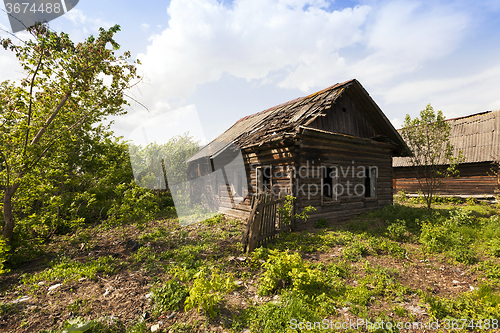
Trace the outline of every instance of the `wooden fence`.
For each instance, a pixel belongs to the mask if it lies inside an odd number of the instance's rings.
[[[273,194],[265,194],[253,195],[251,206],[251,213],[248,221],[246,230],[243,236],[242,242],[246,246],[247,252],[252,252],[256,247],[264,245],[279,235],[278,234],[284,231],[289,231],[291,227],[290,223],[285,224],[282,214],[279,213],[278,208],[282,208],[286,199],[286,193],[280,193],[279,199],[274,199]]]

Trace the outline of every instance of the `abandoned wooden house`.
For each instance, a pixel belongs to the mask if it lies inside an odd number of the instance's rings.
[[[500,157],[500,111],[489,111],[447,120],[451,127],[450,142],[454,148],[454,156],[458,156],[459,151],[463,151],[464,161],[457,166],[459,177],[444,178],[436,192],[442,196],[471,197],[481,198],[485,196],[492,197],[498,194],[499,185],[498,164]],[[395,157],[393,161],[394,179],[393,185],[395,194],[403,190],[408,193],[415,194],[419,191],[420,187],[413,171],[408,157]],[[443,163],[443,167],[449,166]]]
[[[392,203],[392,157],[406,154],[406,147],[404,141],[368,93],[356,79],[329,87],[305,97],[299,98],[243,118],[189,159],[188,171],[190,179],[203,176],[218,168],[213,162],[228,146],[240,148],[244,163],[243,171],[231,170],[230,158],[215,163],[219,165],[225,165],[225,178],[232,197],[226,200],[224,214],[244,219],[249,217],[252,195],[267,191],[277,196],[282,191],[296,196],[295,207],[300,211],[306,206],[311,205],[317,209],[310,217],[310,222],[322,218],[333,220],[344,219]],[[225,155],[235,157],[236,153]]]

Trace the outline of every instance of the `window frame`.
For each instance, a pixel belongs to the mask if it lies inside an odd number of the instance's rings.
[[[329,164],[322,164],[320,168],[321,168],[321,174],[320,178],[321,180],[320,184],[321,192],[321,205],[324,205],[340,203],[340,196],[336,195],[334,190],[336,185],[340,184],[339,170],[339,166],[334,164],[335,165]],[[325,180],[326,179],[325,175],[331,168],[330,174],[334,168],[337,170],[335,176],[331,178],[330,183],[332,194],[331,192],[331,197],[326,196],[324,192]]]

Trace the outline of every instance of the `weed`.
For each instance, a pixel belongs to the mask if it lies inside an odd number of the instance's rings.
[[[119,262],[110,256],[108,257],[102,257],[83,263],[72,261],[68,258],[63,258],[57,263],[52,265],[52,267],[41,272],[31,275],[23,275],[22,280],[23,284],[34,286],[37,282],[44,281],[53,281],[58,280],[71,281],[75,281],[82,277],[85,277],[92,280],[96,280],[97,274],[101,273],[105,275],[113,274],[118,270]]]
[[[466,204],[469,206],[474,206],[478,204],[478,200],[477,199],[473,197],[470,197],[466,199]]]
[[[397,219],[395,223],[390,224],[387,228],[387,234],[390,239],[400,242],[407,241],[410,237],[410,233],[407,229],[406,225],[406,221],[404,220]]]
[[[361,257],[369,254],[373,251],[372,250],[366,243],[360,240],[354,240],[353,242],[347,245],[343,248],[342,256],[347,259],[353,261],[357,261],[361,259]]]
[[[205,220],[202,222],[209,226],[214,226],[220,224],[222,224],[224,220],[224,216],[223,214],[219,214],[211,218]]]
[[[235,318],[232,329],[236,331],[241,331],[244,327],[249,327],[252,332],[271,333],[283,333],[297,330],[300,322],[309,325],[306,329],[311,332],[321,332],[321,328],[314,327],[314,322],[319,323],[321,319],[315,310],[317,307],[308,303],[300,293],[285,292],[281,294],[281,300],[278,302],[270,302],[257,306],[253,306],[243,311],[241,315]]]
[[[399,316],[402,317],[406,317],[408,314],[408,310],[406,308],[399,306],[395,306],[393,309],[394,313]]]
[[[185,311],[195,308],[198,310],[203,309],[212,318],[216,316],[218,312],[218,305],[224,298],[224,294],[232,291],[235,286],[232,274],[226,274],[222,277],[217,271],[213,271],[209,280],[206,269],[202,269],[195,275],[195,279],[192,287],[189,291],[189,295],[185,301]]]
[[[159,287],[153,288],[152,293],[152,297],[154,305],[153,315],[158,316],[168,311],[172,310],[178,310],[179,306],[184,302],[189,293],[188,292],[185,286],[182,285],[179,281],[175,280],[168,280],[163,286]]]

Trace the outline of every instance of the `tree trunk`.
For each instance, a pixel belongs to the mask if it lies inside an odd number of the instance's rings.
[[[19,183],[15,183],[11,186],[6,188],[4,193],[3,204],[3,215],[5,223],[3,234],[4,237],[10,245],[12,239],[13,231],[15,224],[13,212],[12,198],[19,186]]]

